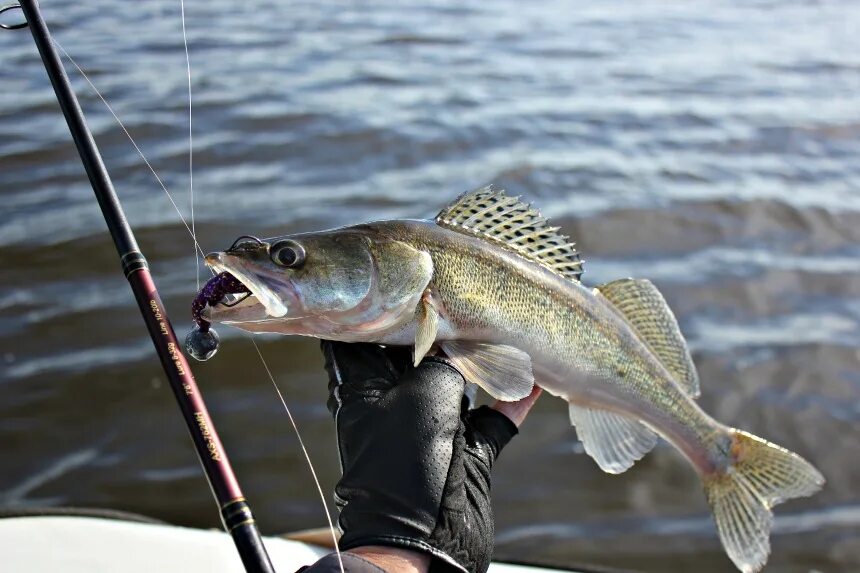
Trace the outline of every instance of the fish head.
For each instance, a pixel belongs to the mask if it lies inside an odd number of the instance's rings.
[[[415,309],[432,276],[432,260],[429,254],[401,241],[393,239],[359,226],[320,232],[282,236],[262,240],[250,236],[241,237],[227,250],[206,255],[206,263],[216,272],[228,272],[248,288],[250,295],[234,304],[227,302],[210,306],[204,315],[208,320],[232,325],[247,331],[305,335],[344,341],[375,341],[381,334],[396,328],[414,316]]]

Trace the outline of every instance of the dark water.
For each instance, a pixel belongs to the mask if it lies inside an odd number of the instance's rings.
[[[850,2],[551,3],[545,2],[298,3],[187,1],[194,102],[194,174],[196,226],[204,249],[224,248],[239,234],[269,235],[378,218],[429,216],[459,192],[491,182],[531,199],[581,244],[591,285],[627,275],[651,278],[664,291],[691,343],[703,382],[702,405],[718,419],[777,441],[814,461],[829,479],[822,494],[778,508],[769,572],[854,571],[860,569],[860,39],[860,7]],[[155,359],[33,45],[26,31],[0,33],[0,264],[3,288],[0,292],[0,505],[79,505],[122,508],[196,526],[217,526],[217,513]],[[663,445],[622,476],[605,476],[578,448],[562,402],[545,398],[497,466],[495,489],[499,558],[566,564],[587,562],[650,571],[732,571],[719,546],[696,476],[678,454]],[[58,38],[104,92],[187,214],[188,210],[187,82],[178,1],[119,2],[43,1],[43,9]],[[295,437],[248,339],[222,330],[225,340],[219,356],[195,369],[228,450],[266,533],[320,525],[324,518]],[[175,323],[183,333],[195,287],[192,243],[153,177],[82,78],[72,78]],[[338,473],[319,354],[314,341],[265,337],[260,344],[293,408],[325,487],[330,490]]]

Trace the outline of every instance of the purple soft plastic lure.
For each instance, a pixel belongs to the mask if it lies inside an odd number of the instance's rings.
[[[236,278],[228,272],[222,272],[208,281],[193,300],[192,305],[192,317],[197,326],[186,336],[185,343],[186,351],[194,358],[201,361],[209,360],[217,351],[220,340],[215,330],[211,328],[211,323],[204,318],[202,314],[207,305],[212,306],[219,304],[225,295],[230,294],[250,294],[249,289]]]
[[[211,323],[202,317],[202,313],[207,304],[212,307],[219,302],[226,294],[237,294],[250,293],[249,289],[240,281],[228,272],[222,272],[211,279],[207,282],[194,299],[192,303],[192,317],[194,321],[198,326],[201,332],[205,333],[210,329]]]

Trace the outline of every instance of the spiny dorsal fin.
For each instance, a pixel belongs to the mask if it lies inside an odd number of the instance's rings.
[[[567,237],[558,233],[559,228],[550,226],[547,221],[536,209],[514,197],[509,197],[501,190],[494,190],[489,186],[462,195],[438,214],[436,223],[444,227],[495,242],[548,269],[566,278],[578,281],[583,271],[579,254]]]
[[[673,376],[674,380],[694,398],[700,395],[698,374],[676,319],[659,290],[649,280],[624,278],[600,286],[596,289],[614,305],[653,351],[663,365]]]

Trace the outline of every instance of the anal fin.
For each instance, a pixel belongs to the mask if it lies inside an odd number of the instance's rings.
[[[615,474],[623,473],[653,448],[657,442],[657,435],[639,422],[617,413],[570,404],[569,410],[571,423],[576,426],[576,432],[586,451],[597,463],[604,472]]]
[[[479,386],[496,399],[504,401],[514,401],[527,397],[531,392],[534,385],[534,380],[530,355],[512,346],[500,345],[469,341],[444,341],[439,343],[450,361],[463,375],[466,380]]]

